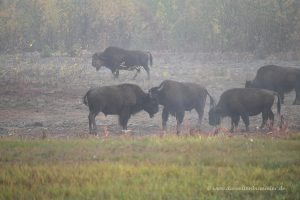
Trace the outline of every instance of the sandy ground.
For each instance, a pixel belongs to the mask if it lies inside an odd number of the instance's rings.
[[[185,54],[177,54],[165,52],[153,52],[154,64],[151,69],[151,80],[146,80],[146,72],[142,70],[135,80],[131,80],[135,72],[121,71],[119,80],[113,80],[111,73],[106,67],[97,72],[91,65],[91,58],[92,52],[86,52],[82,56],[74,57],[55,56],[47,58],[42,58],[36,53],[32,53],[13,55],[1,55],[0,74],[0,136],[5,137],[15,136],[28,138],[44,137],[83,137],[88,133],[88,109],[82,102],[82,98],[89,88],[98,86],[118,84],[128,82],[138,84],[146,91],[151,87],[159,85],[163,80],[168,79],[193,82],[201,84],[206,87],[217,102],[220,95],[225,90],[236,87],[243,87],[246,80],[253,79],[259,67],[268,64],[275,64],[285,66],[300,67],[300,61],[286,61],[269,58],[265,60],[258,60],[247,54],[201,54],[197,53]],[[128,127],[134,135],[157,134],[161,133],[161,110],[151,120],[147,113],[143,111],[131,117]],[[296,95],[294,91],[285,96],[285,103],[282,107],[282,112],[291,131],[300,130],[300,106],[291,105]],[[117,121],[117,116],[106,116],[99,114],[96,119],[99,129],[102,133],[106,127],[111,134],[122,134]],[[183,127],[183,133],[189,132],[197,126],[197,115],[196,111],[186,112]],[[208,119],[209,99],[207,99],[204,117],[202,124],[202,132],[208,133],[213,132],[213,127],[209,126]],[[261,124],[261,116],[250,117],[250,128],[252,133],[256,131],[256,127]],[[169,132],[174,133],[176,128],[176,121],[174,117],[170,117],[168,122]],[[226,117],[222,122],[222,127],[230,128],[230,120]],[[239,128],[243,131],[244,125],[241,120]],[[275,114],[277,106],[272,106]]]

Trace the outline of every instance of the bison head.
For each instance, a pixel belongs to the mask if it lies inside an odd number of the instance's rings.
[[[221,114],[219,109],[215,106],[216,107],[212,107],[209,111],[209,124],[213,126],[219,125],[221,121]]]
[[[144,109],[149,115],[151,119],[154,115],[156,113],[160,110],[159,109],[158,105],[157,100],[150,97],[149,94],[148,94],[144,100]]]
[[[105,64],[105,59],[102,54],[103,53],[95,53],[94,55],[93,53],[92,60],[92,66],[96,68],[97,72],[101,67],[102,66],[106,65]]]
[[[149,95],[152,99],[156,99],[156,101],[159,101],[159,95],[162,89],[162,87],[154,87],[149,90]]]

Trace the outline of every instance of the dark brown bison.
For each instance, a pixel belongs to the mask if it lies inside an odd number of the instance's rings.
[[[119,74],[119,70],[136,70],[136,75],[132,78],[134,79],[140,71],[141,66],[142,67],[146,70],[148,79],[150,79],[150,69],[148,65],[150,62],[150,66],[152,66],[152,56],[150,52],[137,51],[127,50],[121,48],[115,47],[108,47],[102,52],[97,53],[93,54],[92,59],[92,66],[96,68],[97,72],[102,66],[104,66],[111,70],[115,78],[118,78]]]
[[[281,105],[279,95],[272,91],[260,89],[252,88],[234,88],[226,91],[222,94],[218,103],[215,107],[211,108],[209,112],[209,125],[219,125],[222,117],[226,117],[227,116],[231,117],[231,132],[233,132],[235,128],[237,128],[240,118],[241,117],[244,122],[246,127],[246,131],[249,131],[249,116],[254,116],[262,113],[262,123],[260,127],[262,129],[265,125],[268,119],[271,120],[271,125],[273,125],[274,119],[274,115],[271,109],[275,99],[274,95],[277,95],[278,99],[277,106],[277,112],[280,114]]]
[[[190,111],[194,109],[198,112],[199,125],[200,127],[202,119],[207,95],[209,94],[211,106],[214,101],[205,88],[197,84],[193,83],[182,82],[178,82],[170,80],[164,80],[158,87],[154,87],[149,90],[150,97],[157,99],[158,103],[164,106],[162,113],[162,126],[165,131],[166,127],[166,123],[168,119],[169,114],[175,116],[177,121],[177,134],[180,134],[181,124],[184,117],[185,111]]]
[[[300,69],[289,67],[283,67],[272,65],[268,65],[262,67],[258,69],[255,79],[252,81],[246,81],[245,87],[259,88],[266,89],[274,91],[278,93],[281,99],[281,103],[284,103],[284,94],[289,92],[295,89],[296,93],[296,97],[293,103],[295,106],[295,104],[300,105]]]
[[[92,89],[89,90],[84,97],[84,104],[88,106],[90,111],[88,116],[89,122],[89,131],[91,134],[93,129],[96,133],[97,128],[95,122],[95,118],[100,111],[106,115],[119,115],[119,124],[122,126],[123,130],[127,130],[127,123],[131,115],[132,115],[142,110],[144,110],[150,114],[148,115],[152,118],[154,114],[158,112],[158,104],[156,100],[150,98],[149,94],[145,93],[139,86],[132,84],[119,84],[121,85],[109,86],[105,86]]]

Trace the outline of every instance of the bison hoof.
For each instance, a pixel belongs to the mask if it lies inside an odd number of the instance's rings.
[[[98,135],[97,130],[92,130],[88,133],[91,135],[96,135],[94,136]]]
[[[122,130],[122,133],[126,133],[124,134],[129,133],[132,131],[130,130]]]

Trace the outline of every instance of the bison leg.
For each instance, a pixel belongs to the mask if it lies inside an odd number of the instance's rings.
[[[240,116],[238,115],[233,115],[235,116],[231,116],[231,127],[230,131],[232,134],[235,130],[236,131],[237,128],[240,120]]]
[[[113,79],[116,79],[115,70],[111,68],[112,69],[110,69],[113,76]]]
[[[202,121],[204,110],[204,106],[205,105],[201,106],[198,108],[196,110],[198,114],[198,123],[199,129],[200,129]]]
[[[176,132],[177,134],[178,136],[181,131],[181,125],[183,121],[184,117],[184,111],[180,111],[176,113],[177,127],[176,128],[177,132]]]
[[[92,113],[89,113],[88,119],[89,121],[89,134],[92,134],[92,120],[93,116],[92,118]]]
[[[249,130],[249,116],[246,114],[242,114],[241,116],[246,128],[246,132],[250,131]]]
[[[284,93],[281,89],[280,91],[279,89],[278,94],[279,95],[281,104],[284,104]]]
[[[139,72],[140,74],[140,68],[136,68],[136,72],[132,79],[132,80],[136,80],[135,79],[137,76]]]
[[[260,129],[263,129],[268,119],[271,121],[270,128],[269,126],[270,130],[273,126],[274,122],[274,115],[271,109],[270,109],[266,111],[264,111],[262,112],[262,116],[263,120],[262,118],[262,123],[260,127]]]
[[[293,105],[300,105],[300,86],[296,88],[295,89],[296,93],[296,97],[293,103]]]
[[[116,70],[114,73],[114,78],[117,79],[118,79],[119,75],[119,70]]]
[[[96,114],[92,112],[90,112],[88,117],[89,121],[89,133],[92,134],[94,133],[95,135],[97,132],[97,128],[95,120]]]
[[[262,123],[260,127],[260,129],[263,129],[268,119],[269,115],[268,111],[263,111],[262,114]]]
[[[268,117],[271,122],[270,127],[271,130],[273,128],[274,120],[274,114],[270,108],[269,114],[268,112]]]
[[[150,70],[148,66],[144,66],[142,67],[146,70],[147,74],[147,79],[150,80]]]
[[[130,113],[127,111],[122,111],[120,115],[119,113],[119,123],[122,127],[123,130],[127,130],[127,124],[130,117]]]
[[[169,112],[164,106],[162,113],[162,125],[164,132],[166,129],[166,124],[168,120]]]

